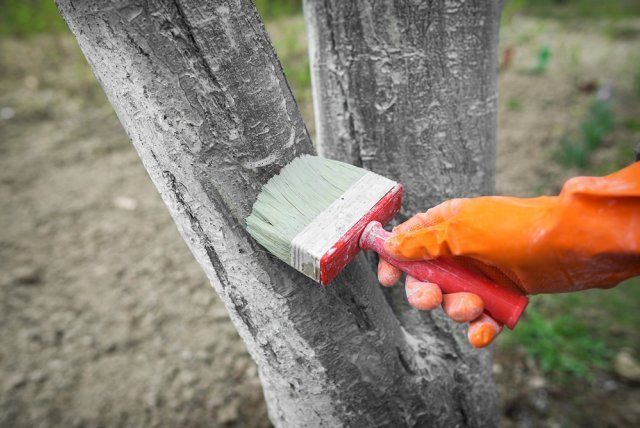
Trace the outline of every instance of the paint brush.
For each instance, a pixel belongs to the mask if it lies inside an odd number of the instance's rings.
[[[499,286],[480,273],[468,269],[452,259],[440,259],[425,261],[398,261],[385,251],[384,244],[391,234],[383,229],[382,225],[390,221],[401,207],[402,188],[400,184],[372,172],[344,163],[315,156],[304,155],[295,159],[269,180],[260,193],[246,222],[247,231],[272,254],[302,273],[326,286],[354,259],[360,250],[373,250],[383,259],[421,281],[437,283],[445,293],[471,292],[481,297],[485,305],[485,311],[494,319],[510,328],[514,327],[528,303],[527,297],[515,291]]]

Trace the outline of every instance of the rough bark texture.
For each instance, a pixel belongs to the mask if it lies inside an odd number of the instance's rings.
[[[325,426],[486,425],[495,423],[494,396],[486,393],[486,363],[473,358],[465,341],[452,343],[449,324],[433,325],[432,333],[416,337],[400,324],[363,258],[349,266],[333,285],[325,290],[267,254],[250,239],[241,226],[263,184],[295,156],[313,151],[307,132],[257,12],[250,1],[177,0],[173,1],[58,0],[58,5],[118,115],[188,245],[225,304],[248,349],[258,365],[271,420],[277,426]]]
[[[447,199],[490,194],[494,190],[497,98],[497,48],[501,1],[479,2],[459,0],[437,1],[323,1],[305,0],[304,9],[309,41],[318,151],[327,157],[359,165],[401,182],[405,188],[401,220]],[[404,293],[398,288],[386,290],[386,296],[405,332],[424,343],[438,337],[438,349],[427,348],[425,353],[438,355],[443,348],[451,352],[451,366],[456,367],[454,377],[468,398],[484,400],[485,412],[468,415],[467,423],[473,425],[496,409],[497,396],[489,368],[490,352],[469,352],[467,348],[458,344],[464,340],[464,329],[457,328],[454,335],[448,335],[452,328],[441,312],[419,315],[404,304]]]
[[[398,180],[405,186],[407,196],[403,207],[406,214],[414,213],[450,198],[485,194],[493,190],[495,163],[497,48],[500,2],[452,0],[444,1],[319,1],[307,0],[304,5],[310,39],[312,75],[316,112],[317,144],[319,152],[327,157],[349,161]]]

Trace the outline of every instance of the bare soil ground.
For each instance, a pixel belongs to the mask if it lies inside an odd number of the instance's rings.
[[[80,52],[69,34],[0,40],[0,405],[0,426],[269,426],[256,369],[221,304],[183,242]],[[503,44],[516,46],[512,65],[500,78],[500,122],[498,168],[498,192],[525,195],[557,190],[564,178],[578,173],[550,161],[560,135],[576,128],[592,97],[576,88],[582,81],[613,81],[621,116],[640,117],[640,111],[624,101],[640,58],[639,38],[615,40],[583,28],[555,28],[554,24],[517,18],[503,32]],[[638,389],[607,376],[591,387],[557,389],[537,373],[535,366],[522,354],[497,350],[496,373],[505,402],[505,425],[536,426],[540,425],[631,426],[640,424]],[[638,133],[617,130],[596,154],[596,165],[606,169],[621,162]],[[550,45],[553,57],[547,74],[530,75],[540,44]],[[612,141],[627,141],[624,151]],[[308,100],[302,110],[309,116]]]
[[[640,138],[638,132],[619,125],[604,139],[603,145],[594,155],[588,171],[565,167],[553,160],[562,136],[577,132],[600,85],[611,86],[615,120],[619,123],[640,117],[640,107],[634,83],[634,74],[640,72],[640,22],[633,20],[616,24],[613,28],[626,28],[630,37],[613,37],[609,35],[611,24],[590,22],[562,24],[556,21],[515,17],[510,23],[502,26],[500,37],[501,52],[509,48],[512,52],[511,66],[500,74],[497,170],[497,193],[521,196],[533,196],[557,193],[566,179],[584,173],[609,173],[633,160],[633,148]],[[547,71],[538,75],[532,71],[537,66],[539,51],[547,46],[551,55]]]

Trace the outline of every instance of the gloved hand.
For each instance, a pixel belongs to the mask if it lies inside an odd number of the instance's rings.
[[[441,257],[453,257],[480,271],[498,284],[529,294],[569,292],[593,288],[609,288],[628,278],[640,275],[640,161],[606,177],[577,177],[566,182],[558,197],[545,196],[528,199],[496,196],[449,200],[423,213],[418,214],[394,229],[394,235],[387,241],[386,248],[398,260],[423,260]],[[483,347],[489,344],[503,327],[483,312],[483,301],[472,293],[455,293],[443,296],[437,284],[425,283],[407,276],[406,291],[409,303],[417,309],[428,310],[441,306],[454,321],[470,323],[468,337],[474,347]],[[383,285],[391,287],[400,277],[401,271],[381,259],[378,269],[378,278]]]

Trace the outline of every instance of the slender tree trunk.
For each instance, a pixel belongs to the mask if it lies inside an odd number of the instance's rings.
[[[249,0],[224,1],[220,0],[119,0],[57,0],[61,13],[69,25],[189,247],[221,297],[258,367],[271,420],[277,426],[328,426],[483,425],[495,423],[494,397],[487,393],[486,367],[481,367],[463,342],[453,344],[448,327],[434,328],[433,335],[413,336],[397,319],[363,257],[353,264],[326,290],[269,255],[249,238],[242,226],[263,183],[295,157],[313,150],[298,110],[256,10]]]
[[[461,0],[419,2],[403,1],[324,1],[304,0],[304,8],[309,44],[318,150],[324,156],[361,166],[401,182],[405,188],[401,220],[452,197],[466,197],[492,193],[494,189],[497,98],[497,49],[501,2],[472,2]],[[439,341],[438,347],[423,347],[429,356],[441,355],[442,349],[451,354],[450,366],[454,368],[454,378],[468,397],[484,397],[485,409],[467,413],[467,423],[472,425],[488,417],[489,412],[496,412],[496,391],[491,379],[489,352],[470,351],[459,343],[465,341],[465,329],[455,329],[441,312],[420,315],[407,307],[401,287],[386,291],[386,296],[403,328],[421,343],[428,343],[436,336]]]
[[[414,213],[447,199],[491,193],[494,185],[497,87],[497,43],[501,5],[500,1],[478,2],[460,0],[375,2],[362,0],[351,2],[306,0],[305,12],[309,34],[318,149],[323,155],[361,165],[402,182],[406,189],[404,208],[406,214]]]

